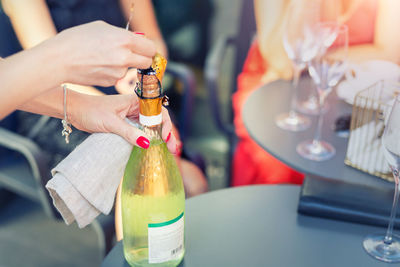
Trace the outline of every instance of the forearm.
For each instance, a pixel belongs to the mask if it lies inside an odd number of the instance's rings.
[[[64,93],[62,87],[58,87],[33,98],[32,100],[20,105],[18,109],[29,112],[43,115],[50,116],[55,118],[64,119],[64,109],[65,108],[69,122],[73,122],[73,117],[72,113],[78,109],[81,109],[85,106],[86,98],[91,98],[88,95],[79,93],[73,90],[67,90],[66,99],[66,105],[64,108]]]
[[[63,89],[60,87],[56,87],[58,88],[53,89],[38,96],[24,103],[18,107],[18,109],[29,112],[38,114],[45,115],[57,118],[63,118],[64,105],[63,100]],[[68,92],[67,98],[68,102],[74,97],[75,92]],[[69,105],[71,103],[66,103]]]
[[[66,84],[68,88],[77,92],[84,94],[99,96],[100,95],[104,95],[104,93],[96,88],[92,86],[86,86],[74,84],[66,83],[68,84]]]
[[[54,24],[49,10],[45,0],[1,0],[4,6],[5,11],[11,20],[13,28],[17,36],[20,43],[24,49],[30,48],[56,35],[57,31]],[[95,87],[69,84],[69,88],[82,93],[94,95],[102,95],[102,92],[96,89]]]
[[[367,45],[362,45],[350,46],[348,52],[348,57],[350,62],[359,63],[366,60],[372,60],[370,59],[379,60],[386,60],[391,61],[395,63],[400,63],[400,53],[397,51],[391,51],[387,48],[372,44],[365,44]]]
[[[62,59],[49,41],[35,48],[21,52],[10,57],[5,60],[0,61],[0,119],[3,118],[19,106],[34,97],[59,85],[64,82],[63,71],[61,63]]]
[[[24,49],[28,49],[56,35],[57,31],[55,26],[52,20],[51,15],[45,0],[1,0],[4,8],[4,10],[10,19],[11,23],[20,43]]]
[[[400,36],[397,32],[397,25],[400,25],[400,17],[398,14],[398,10],[400,10],[400,1],[396,0],[378,0],[377,14],[376,14],[373,43],[364,45],[358,45],[349,47],[349,59],[354,62],[359,62],[363,60],[379,59],[384,60],[388,60],[396,63],[400,63]]]
[[[67,90],[66,97],[66,105],[64,105],[64,92],[61,87],[57,87],[19,106],[19,109],[40,114],[62,119],[64,116],[64,107],[66,111],[68,120],[77,129],[91,133],[98,132],[108,133],[108,132],[120,135],[133,145],[137,145],[146,148],[146,145],[137,142],[140,136],[148,139],[145,133],[127,123],[124,119],[129,118],[134,119],[138,117],[138,112],[139,108],[138,99],[136,95],[93,96],[85,94],[81,94],[72,90]],[[163,107],[163,139],[166,140],[172,126],[168,113]],[[168,149],[172,152],[176,154],[177,142],[173,133],[167,142]]]

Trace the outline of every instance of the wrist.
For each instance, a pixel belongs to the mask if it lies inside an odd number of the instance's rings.
[[[75,127],[79,129],[79,123],[78,123],[80,115],[79,116],[80,107],[85,104],[80,102],[82,101],[82,98],[86,96],[75,91],[70,89],[65,89],[67,90],[66,97],[66,106],[63,106],[64,110],[65,109],[68,122],[70,123]]]

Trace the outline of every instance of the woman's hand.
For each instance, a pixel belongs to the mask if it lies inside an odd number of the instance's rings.
[[[143,68],[149,67],[156,52],[155,44],[143,36],[107,24],[103,22],[93,22],[65,30],[56,36],[30,49],[16,54],[0,62],[0,119],[22,105],[29,105],[35,97],[48,93],[54,88],[63,83],[73,83],[83,85],[94,85],[107,86],[114,85],[116,81],[125,76],[128,67]],[[50,105],[49,101],[44,101],[42,109]],[[28,109],[35,110],[39,109],[31,106]],[[57,109],[52,107],[53,111]]]
[[[149,137],[142,131],[126,122],[125,117],[134,120],[138,120],[139,109],[138,100],[136,95],[121,95],[99,96],[92,96],[80,94],[69,90],[68,95],[68,105],[67,110],[68,114],[68,118],[73,125],[80,130],[88,132],[108,132],[118,134],[132,144],[144,148],[148,148],[149,144]],[[163,119],[162,137],[171,153],[176,154],[177,150],[177,142],[172,130],[172,124],[167,110],[164,107],[162,111]]]
[[[110,86],[115,84],[117,80],[125,76],[128,67],[143,68],[147,68],[151,65],[152,59],[156,52],[156,48],[154,43],[142,35],[136,34],[100,21],[94,22],[71,28],[61,32],[55,37],[43,43],[54,52],[54,58],[61,60],[60,66],[65,66],[60,70],[63,74],[61,83],[67,82],[85,85],[91,85]]]

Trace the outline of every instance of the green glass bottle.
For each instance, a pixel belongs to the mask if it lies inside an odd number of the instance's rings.
[[[139,107],[140,111],[139,121],[143,127],[143,131],[150,137],[150,145],[148,149],[144,149],[134,146],[125,170],[122,188],[121,203],[123,230],[123,241],[125,258],[131,266],[176,266],[182,261],[184,254],[184,220],[185,196],[182,179],[174,157],[168,150],[166,144],[161,137],[161,111],[162,101],[161,86],[155,70],[151,68],[144,70],[138,70],[139,83],[136,88],[140,103]]]

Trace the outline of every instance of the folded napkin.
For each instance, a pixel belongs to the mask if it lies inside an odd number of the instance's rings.
[[[346,74],[346,79],[337,86],[337,95],[348,103],[353,104],[356,94],[362,90],[367,88],[377,82],[381,80],[391,82],[399,82],[400,76],[400,66],[394,63],[389,61],[379,60],[371,60],[358,64],[349,64],[348,70]]]
[[[46,185],[55,206],[61,214],[66,223],[70,224],[75,220],[80,228],[84,227],[89,224],[101,213],[108,214],[112,209],[116,192],[133,146],[119,136],[111,133],[94,133],[78,146],[62,161],[52,170],[53,177]]]

